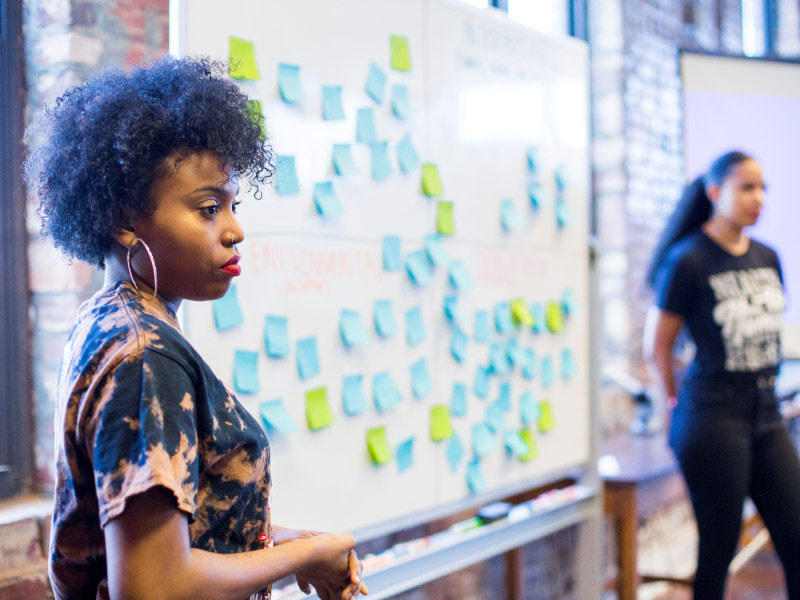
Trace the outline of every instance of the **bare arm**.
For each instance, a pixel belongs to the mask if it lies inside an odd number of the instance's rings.
[[[655,306],[651,306],[647,314],[644,330],[643,350],[645,359],[651,379],[658,383],[665,398],[676,397],[676,392],[672,354],[675,341],[683,325],[683,318],[677,314],[662,310]]]

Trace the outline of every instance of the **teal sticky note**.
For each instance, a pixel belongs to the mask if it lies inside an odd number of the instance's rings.
[[[375,125],[373,109],[369,108],[360,108],[357,112],[357,139],[358,143],[371,144],[378,142]]]
[[[538,149],[535,147],[529,147],[526,152],[527,160],[527,164],[529,172],[534,173],[538,172],[539,160]]]
[[[516,338],[512,338],[507,341],[505,346],[505,350],[506,356],[510,364],[515,366],[521,364],[522,360],[522,350],[520,347],[519,342]]]
[[[422,342],[426,336],[426,329],[422,318],[422,314],[420,306],[415,306],[405,312],[405,318],[406,338],[408,345],[414,346]]]
[[[488,368],[481,365],[476,366],[476,373],[473,385],[473,393],[478,397],[483,399],[487,398],[489,385],[489,376],[490,372]]]
[[[559,165],[554,172],[554,179],[557,191],[562,193],[566,188],[567,184],[567,180],[566,171],[564,165]]]
[[[314,184],[314,200],[319,214],[326,217],[330,217],[338,215],[345,212],[338,198],[335,194],[333,188],[332,183],[328,181]]]
[[[322,114],[324,120],[343,120],[345,117],[341,97],[341,86],[322,86]]]
[[[453,386],[450,411],[452,416],[465,416],[467,412],[467,386],[462,383],[454,383]]]
[[[508,451],[518,457],[526,456],[530,450],[527,443],[522,438],[518,431],[511,430],[504,433],[504,444],[507,450]]]
[[[383,239],[383,264],[384,270],[392,272],[400,269],[402,265],[401,252],[401,241],[399,237],[394,235],[386,235]]]
[[[433,390],[434,384],[427,366],[425,359],[421,358],[412,364],[410,370],[412,390],[414,396],[418,399],[422,398]]]
[[[566,200],[562,197],[557,197],[554,206],[557,225],[562,228],[568,225],[572,222],[572,215]]]
[[[476,310],[474,321],[474,339],[478,342],[488,342],[490,334],[489,318],[488,311],[484,310]]]
[[[319,373],[320,369],[317,349],[316,338],[312,336],[297,341],[296,346],[296,357],[299,376],[303,379],[307,379]]]
[[[355,175],[359,172],[354,160],[350,144],[335,144],[333,147],[333,156],[332,160],[335,173],[341,176]]]
[[[462,290],[470,288],[474,286],[475,282],[466,264],[463,260],[459,259],[452,262],[451,263],[448,270],[448,274],[450,282],[456,289]]]
[[[425,238],[424,248],[427,256],[431,263],[437,266],[445,265],[451,260],[442,242],[441,237],[437,234],[429,234]]]
[[[494,314],[495,328],[498,334],[504,335],[513,332],[513,322],[508,302],[500,302],[494,305]]]
[[[511,411],[511,382],[504,382],[500,384],[498,397],[496,402],[500,408],[506,412]]]
[[[405,84],[396,84],[392,86],[391,104],[393,113],[399,120],[405,120],[409,118],[411,113],[411,109],[408,88]]]
[[[363,389],[363,375],[349,375],[343,377],[342,398],[343,408],[346,415],[350,416],[354,416],[362,412],[366,409],[366,400]]]
[[[400,141],[397,146],[398,163],[403,174],[407,174],[413,170],[419,163],[419,159],[410,136],[410,134],[406,134]]]
[[[454,325],[451,332],[450,351],[454,359],[460,363],[465,361],[467,353],[467,349],[468,337],[459,327]]]
[[[504,375],[510,372],[511,368],[503,348],[498,342],[491,345],[489,353],[489,361],[491,372],[497,375]]]
[[[258,365],[258,353],[239,349],[235,350],[234,365],[234,387],[238,392],[251,394],[259,392]]]
[[[385,338],[389,337],[394,334],[397,328],[397,324],[392,306],[391,300],[387,299],[380,299],[374,301],[374,309],[373,313],[375,327],[377,332],[380,337]]]
[[[487,406],[485,423],[494,434],[498,433],[505,429],[506,425],[506,411],[504,411],[502,406],[497,400]]]
[[[212,310],[215,323],[217,330],[224,331],[235,327],[243,323],[244,319],[239,304],[236,284],[231,284],[230,288],[223,297],[212,302]]]
[[[401,473],[405,471],[413,465],[413,446],[414,438],[412,437],[398,444],[396,452],[396,459],[398,467],[398,472]]]
[[[392,167],[389,160],[388,149],[388,143],[385,141],[371,144],[371,172],[373,180],[378,181],[383,181],[390,177],[392,173]]]
[[[562,308],[565,318],[576,314],[579,312],[579,305],[574,291],[570,289],[566,289],[562,292],[561,299]]]
[[[259,405],[259,413],[266,428],[272,428],[282,433],[293,433],[299,431],[299,426],[289,413],[281,399],[275,400],[264,402]]]
[[[472,449],[475,456],[480,458],[488,454],[497,448],[497,443],[488,425],[484,423],[480,423],[472,426],[471,432],[472,434]]]
[[[561,354],[561,367],[562,379],[569,380],[573,378],[578,373],[578,366],[571,349],[569,348],[563,348]]]
[[[386,81],[386,74],[376,63],[372,62],[370,65],[366,82],[365,89],[366,92],[377,104],[382,105],[384,101]]]
[[[444,313],[448,321],[459,328],[463,331],[466,327],[467,318],[464,312],[459,305],[457,296],[453,295],[448,295],[444,297],[443,306]]]
[[[306,96],[301,84],[300,75],[300,66],[280,63],[278,71],[278,83],[280,95],[283,101],[287,103],[298,103],[305,100]]]
[[[481,470],[479,461],[477,458],[470,461],[467,465],[467,471],[466,475],[469,488],[473,493],[479,493],[485,490],[487,486]]]
[[[275,163],[276,167],[274,178],[275,178],[276,193],[280,195],[290,195],[299,193],[299,185],[297,176],[294,156],[277,155]]]
[[[550,356],[543,356],[541,364],[541,383],[543,388],[549,388],[555,381],[555,372],[552,364],[552,360]]]
[[[530,392],[526,392],[521,395],[519,400],[520,406],[520,416],[522,424],[525,426],[533,425],[538,418],[538,409],[531,393]]]
[[[506,232],[521,227],[522,223],[522,219],[513,201],[509,199],[503,199],[500,204],[500,218],[502,227]]]
[[[535,210],[539,209],[542,203],[541,196],[542,193],[540,184],[537,181],[528,185],[527,192],[531,208],[531,209]]]
[[[407,272],[412,282],[418,285],[424,285],[431,279],[433,272],[430,264],[425,254],[422,250],[418,250],[408,253],[405,262]]]
[[[446,455],[451,471],[455,472],[465,452],[463,445],[458,435],[454,432],[447,444],[446,449]]]
[[[534,378],[535,370],[535,354],[532,348],[527,348],[522,351],[520,363],[522,376],[526,379],[531,380]]]
[[[546,319],[545,311],[543,303],[539,302],[535,302],[530,305],[530,311],[534,319],[534,323],[532,329],[534,333],[539,333],[543,331],[545,327]]]
[[[389,372],[382,372],[373,376],[372,385],[373,400],[377,410],[381,413],[400,403],[402,398]]]
[[[288,331],[288,322],[285,317],[273,315],[267,315],[265,320],[264,333],[266,352],[270,358],[281,358],[289,355],[290,349]]]
[[[352,347],[366,344],[369,340],[366,328],[360,314],[355,311],[342,309],[340,317],[340,333],[342,340],[346,347]]]

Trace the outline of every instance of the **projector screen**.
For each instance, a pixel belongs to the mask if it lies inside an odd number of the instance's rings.
[[[767,188],[765,204],[759,221],[749,233],[754,237],[775,248],[780,256],[788,299],[783,340],[784,356],[800,356],[800,63],[704,55],[685,52],[681,54],[680,64],[683,92],[685,165],[687,178],[692,179],[706,170],[714,158],[731,149],[740,149],[754,156],[761,164]]]

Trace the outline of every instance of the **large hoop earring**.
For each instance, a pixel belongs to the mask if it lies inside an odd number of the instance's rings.
[[[154,300],[157,295],[157,270],[153,256],[148,246],[141,238],[135,237],[137,243],[129,247],[127,251],[127,266],[130,278],[136,290],[147,300]],[[139,244],[141,244],[145,249],[150,259],[154,281],[154,291],[152,296],[148,298],[138,287],[138,286],[133,275],[131,264],[131,250]]]

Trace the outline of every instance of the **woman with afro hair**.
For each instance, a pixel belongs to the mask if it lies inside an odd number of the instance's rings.
[[[260,126],[248,109],[247,98],[226,75],[226,66],[208,59],[165,59],[127,74],[115,69],[100,71],[84,84],[69,90],[38,118],[32,134],[43,142],[29,155],[25,168],[26,181],[38,197],[43,230],[65,254],[105,269],[104,287],[81,306],[66,346],[59,378],[56,412],[56,487],[48,570],[56,598],[153,598],[230,599],[269,596],[270,583],[293,574],[306,594],[314,587],[321,600],[348,599],[366,593],[352,535],[289,530],[270,524],[269,443],[263,430],[183,336],[175,316],[182,299],[211,300],[222,297],[240,271],[238,247],[244,236],[235,214],[240,180],[259,191],[273,173],[273,156]]]

